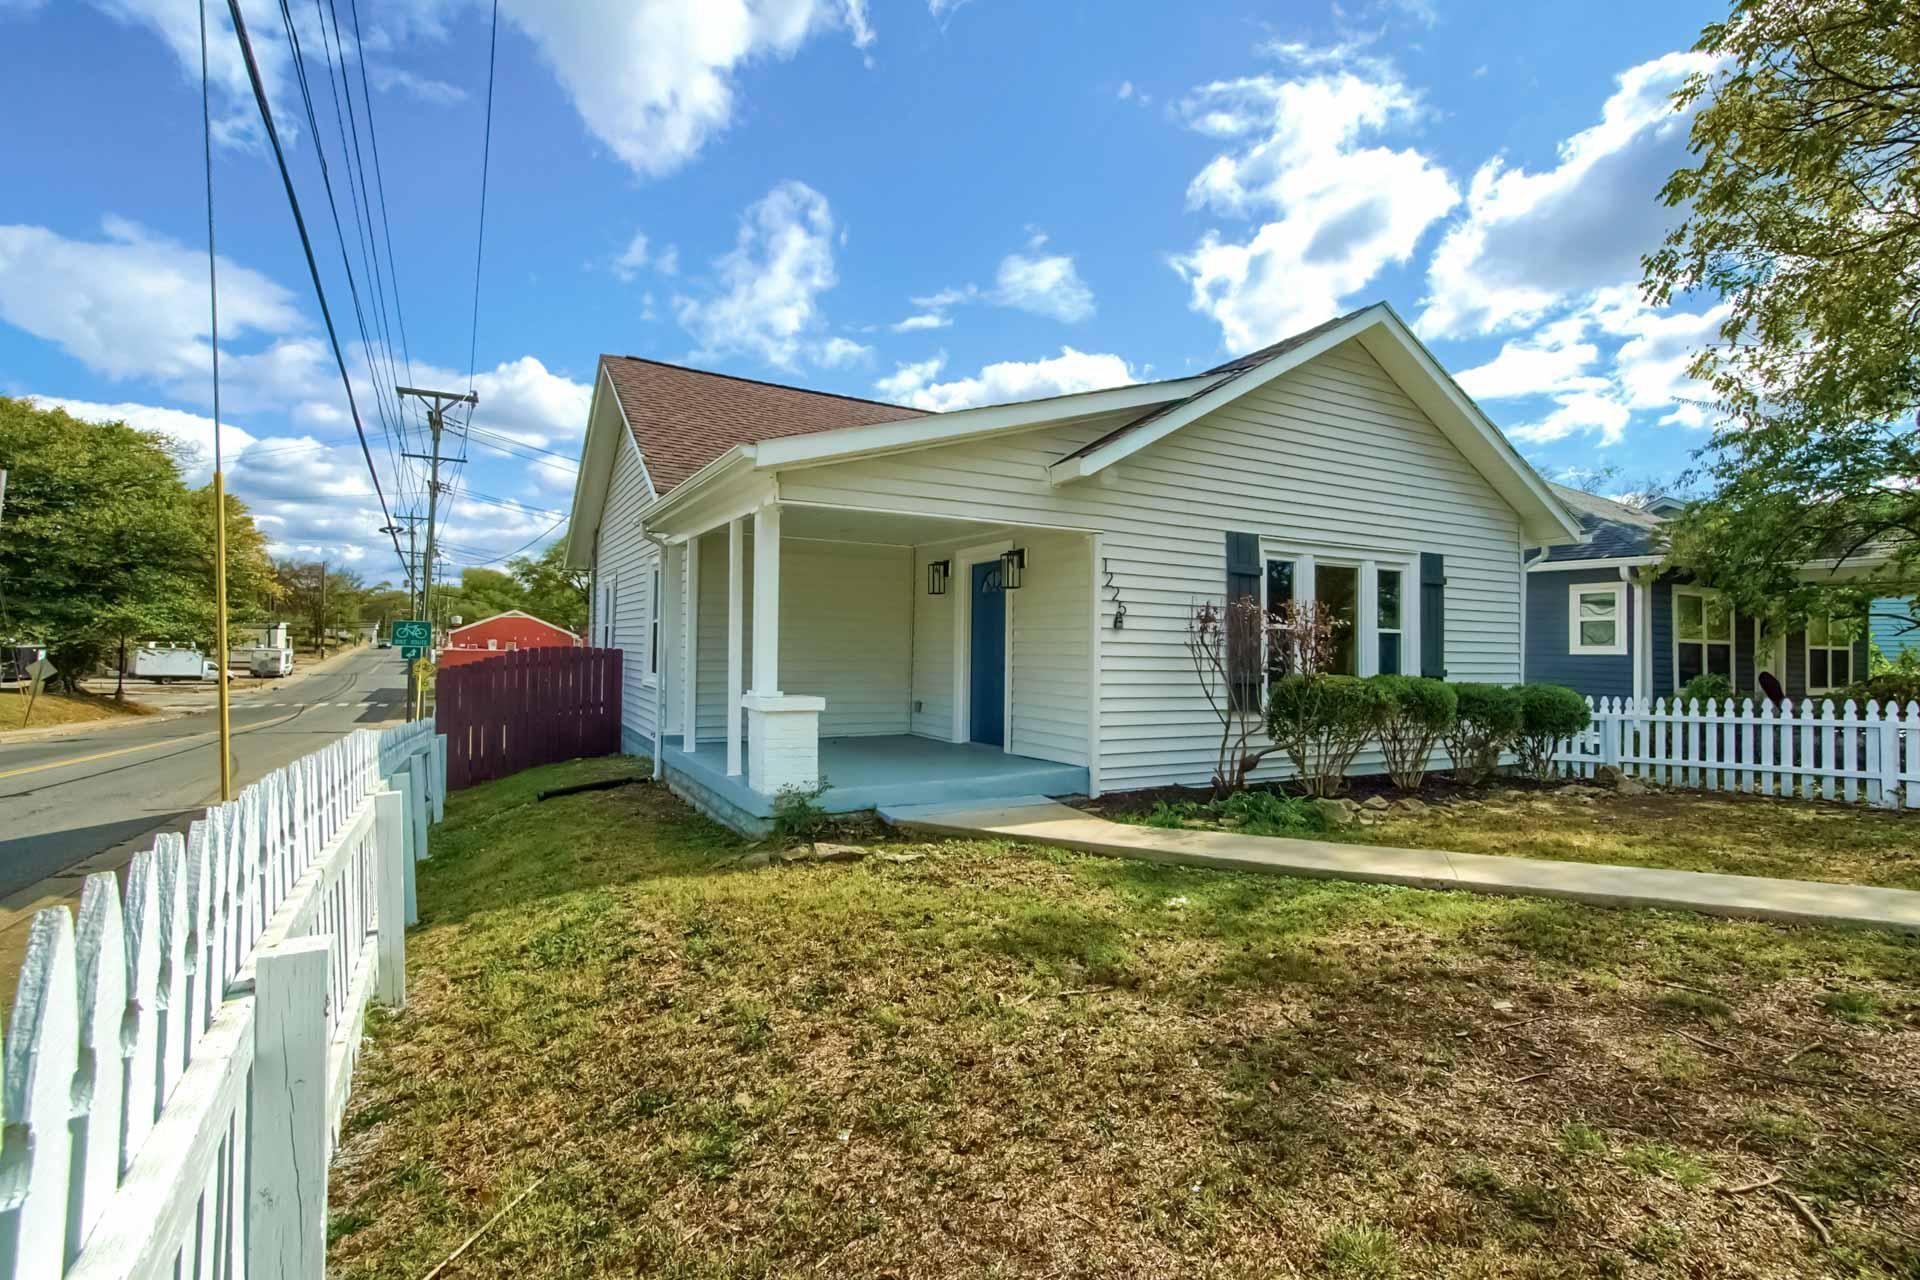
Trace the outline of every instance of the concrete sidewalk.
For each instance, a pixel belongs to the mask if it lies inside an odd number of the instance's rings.
[[[904,829],[949,835],[1003,837],[1090,853],[1193,866],[1498,894],[1565,898],[1602,906],[1664,908],[1785,922],[1859,926],[1920,933],[1920,892],[1840,884],[1374,846],[1218,832],[1169,830],[1113,823],[1039,796],[987,806],[926,806],[882,808],[881,818]]]

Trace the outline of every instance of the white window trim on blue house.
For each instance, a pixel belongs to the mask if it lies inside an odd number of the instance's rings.
[[[1626,582],[1570,585],[1568,592],[1569,626],[1568,637],[1568,653],[1577,656],[1625,656],[1629,651],[1627,629]],[[1582,642],[1582,622],[1612,621],[1614,629],[1614,640],[1607,644],[1586,644]],[[1612,599],[1613,610],[1611,619],[1583,619],[1581,608],[1583,599],[1605,595]]]

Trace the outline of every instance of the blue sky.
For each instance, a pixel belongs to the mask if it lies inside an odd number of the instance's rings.
[[[1638,261],[1672,221],[1654,193],[1684,155],[1685,124],[1665,99],[1697,63],[1685,51],[1723,6],[1669,2],[1550,7],[1426,0],[1333,5],[1016,3],[1011,0],[502,0],[475,382],[481,401],[448,521],[448,569],[489,562],[558,534],[598,353],[622,352],[939,409],[1184,374],[1375,299],[1391,302],[1545,474],[1569,478],[1613,466],[1613,489],[1676,475],[1708,425],[1683,366],[1717,319],[1706,300],[1655,312],[1637,298]],[[0,118],[31,123],[0,138],[0,390],[168,431],[204,462],[211,434],[196,0],[0,0]],[[376,135],[397,286],[383,310],[398,373],[401,314],[415,382],[464,388],[468,377],[490,9],[473,0],[293,0],[319,131],[309,128],[277,4],[244,3],[350,364],[383,489],[395,511],[423,506],[410,415],[389,436],[357,325],[316,156],[326,154],[369,327],[380,333],[327,78],[344,74],[369,177]],[[209,6],[229,483],[260,515],[278,552],[355,564],[373,581],[396,574],[296,237],[221,2]],[[345,61],[327,62],[337,10]]]

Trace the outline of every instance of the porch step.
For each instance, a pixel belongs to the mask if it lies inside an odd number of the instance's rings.
[[[879,817],[890,825],[923,832],[960,835],[978,835],[983,829],[1007,825],[1019,825],[1063,817],[1078,818],[1085,815],[1044,795],[1021,795],[985,802],[946,803],[879,806],[876,810]]]

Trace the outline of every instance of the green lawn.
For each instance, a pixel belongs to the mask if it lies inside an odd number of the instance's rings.
[[[875,853],[861,863],[730,868],[745,846],[651,785],[533,803],[537,787],[634,770],[619,759],[549,768],[454,796],[420,880],[422,925],[409,939],[410,1008],[374,1020],[332,1175],[332,1274],[420,1277],[528,1187],[535,1187],[446,1274],[536,1276],[1735,1276],[1920,1274],[1920,940],[1581,906],[1170,868],[987,842],[914,843],[855,833]],[[1831,1234],[1824,1248],[1785,1191]]]

